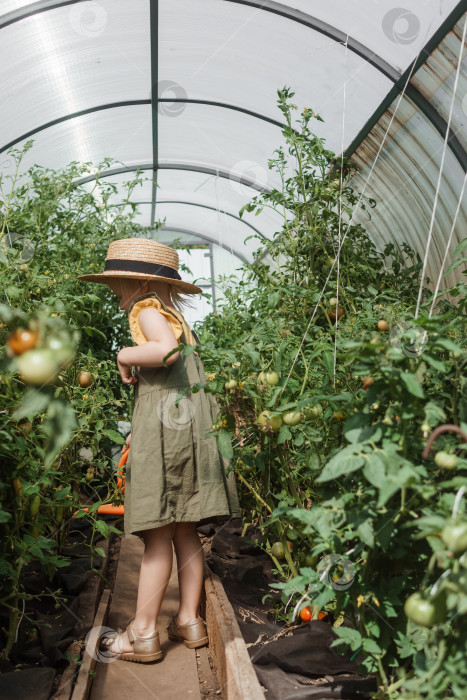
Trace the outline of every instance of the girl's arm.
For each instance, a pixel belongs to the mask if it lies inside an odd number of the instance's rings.
[[[148,342],[135,346],[122,348],[117,355],[117,362],[123,382],[129,384],[135,384],[138,378],[131,376],[130,367],[134,365],[149,367],[156,367],[163,366],[162,360],[170,351],[179,346],[168,321],[156,309],[148,307],[142,310],[138,318],[141,329]],[[180,355],[179,350],[167,359],[167,365],[174,363]]]

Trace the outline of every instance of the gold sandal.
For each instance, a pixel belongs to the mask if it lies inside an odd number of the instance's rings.
[[[205,624],[201,617],[197,617],[195,620],[191,620],[181,626],[177,621],[177,616],[173,616],[173,619],[167,628],[168,636],[170,640],[184,643],[187,648],[196,648],[204,645],[208,643],[208,638]]]
[[[119,634],[114,633],[105,637],[101,643],[101,648],[106,648],[106,656],[124,660],[145,663],[161,659],[163,655],[160,646],[159,632],[157,631],[148,636],[142,637],[138,636],[133,630],[134,619],[132,619],[126,629],[129,641],[133,648],[133,652],[114,652],[109,649],[114,639],[119,637]],[[119,629],[120,634],[124,633]],[[120,646],[117,640],[118,648]]]

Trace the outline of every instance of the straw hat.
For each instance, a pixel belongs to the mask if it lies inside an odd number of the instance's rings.
[[[179,262],[178,252],[170,247],[153,240],[133,237],[116,240],[110,243],[106,258],[104,271],[100,273],[81,275],[76,279],[90,282],[105,283],[112,278],[123,278],[161,281],[178,286],[183,293],[200,293],[203,289],[193,284],[182,281],[178,272]]]

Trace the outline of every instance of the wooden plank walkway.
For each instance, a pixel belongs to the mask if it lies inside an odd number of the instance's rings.
[[[157,624],[164,656],[162,661],[147,664],[116,660],[107,663],[97,662],[95,670],[96,674],[91,689],[90,700],[132,700],[136,697],[140,700],[170,700],[186,698],[193,700],[201,700],[196,658],[196,650],[186,648],[183,644],[170,641],[167,637],[166,627],[177,610],[179,597],[175,554],[172,574],[166,592]],[[107,626],[114,629],[123,628],[127,620],[133,616],[136,608],[137,589],[140,567],[144,546],[140,540],[123,537],[115,583]]]

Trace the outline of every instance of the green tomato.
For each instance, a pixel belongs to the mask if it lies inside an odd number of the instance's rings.
[[[458,463],[458,459],[456,455],[450,454],[444,451],[440,451],[435,454],[434,460],[437,466],[447,469],[454,469]]]
[[[289,528],[286,534],[287,539],[294,541],[299,537],[299,535],[298,531],[293,528]]]
[[[279,376],[277,372],[271,372],[265,374],[266,381],[269,385],[274,386],[278,384],[279,382]]]
[[[457,554],[467,550],[467,523],[450,523],[445,526],[441,534],[441,537],[444,543],[450,551]]]
[[[272,545],[271,549],[271,553],[275,558],[279,560],[283,560],[285,557],[285,551],[282,542],[278,541]]]
[[[306,554],[304,560],[304,562],[305,566],[309,567],[313,567],[317,564],[318,560],[318,556],[310,554]]]
[[[24,353],[17,358],[17,369],[21,379],[28,384],[40,385],[52,382],[60,368],[53,355],[52,351],[48,349],[34,349]]]
[[[312,406],[307,406],[304,410],[306,417],[312,419],[316,419],[322,416],[323,412],[323,408],[322,407],[319,403]]]
[[[225,383],[224,385],[226,389],[233,389],[237,386],[237,382],[235,379],[231,379],[226,382]]]
[[[445,597],[443,592],[432,598],[424,598],[418,591],[410,596],[405,602],[404,607],[404,611],[407,617],[418,625],[426,627],[430,627],[441,622],[445,619],[447,611]]]
[[[56,362],[63,368],[68,367],[71,363],[76,352],[68,340],[57,336],[51,336],[46,339],[46,347],[50,349]]]
[[[299,412],[289,412],[283,415],[283,420],[284,424],[289,425],[296,425],[300,422],[301,418],[301,413]]]
[[[263,430],[266,430],[270,428],[273,432],[277,433],[279,431],[282,424],[282,416],[279,414],[274,414],[266,410],[259,415],[257,419],[258,424],[262,427]]]
[[[32,517],[35,517],[39,511],[40,506],[41,498],[39,494],[35,494],[32,499],[30,505],[30,512]]]

